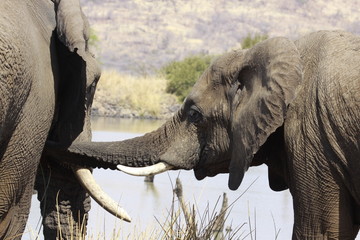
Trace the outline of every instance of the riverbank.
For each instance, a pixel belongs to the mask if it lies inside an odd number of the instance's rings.
[[[149,119],[154,120],[167,119],[173,116],[176,111],[180,108],[180,104],[174,104],[172,105],[164,104],[160,113],[157,115],[147,112],[143,112],[138,110],[127,107],[123,105],[119,105],[113,104],[108,101],[95,102],[94,100],[94,104],[92,108],[92,116],[99,117],[111,117],[115,118],[138,119]]]
[[[160,76],[137,76],[125,75],[113,70],[104,70],[97,86],[92,107],[92,116],[125,118],[148,119],[165,119],[169,118],[179,109],[181,104],[177,100],[176,96],[166,93],[166,80]]]

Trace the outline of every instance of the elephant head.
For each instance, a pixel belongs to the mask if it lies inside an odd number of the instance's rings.
[[[170,138],[159,156],[159,161],[164,162],[176,168],[194,169],[196,178],[201,179],[224,172],[229,172],[229,188],[233,190],[238,188],[243,178],[245,172],[251,164],[268,163],[270,183],[273,189],[280,190],[286,187],[284,180],[273,176],[281,172],[280,165],[262,157],[262,153],[265,149],[277,148],[281,146],[268,146],[264,145],[273,133],[283,125],[288,105],[294,98],[296,89],[302,79],[302,67],[299,53],[293,42],[283,38],[275,38],[263,42],[248,50],[233,51],[220,57],[207,69],[196,83],[177,116],[172,120],[173,136],[165,137]]]
[[[91,166],[100,166],[113,169],[119,169],[134,175],[151,173],[151,174],[170,169],[194,169],[196,178],[201,179],[207,176],[213,176],[219,173],[229,173],[229,188],[234,190],[238,188],[246,171],[251,164],[256,165],[266,162],[269,167],[270,184],[273,189],[280,190],[286,188],[282,167],[277,158],[283,154],[280,146],[270,146],[271,138],[281,138],[281,128],[284,122],[288,105],[295,98],[296,90],[302,79],[302,68],[299,53],[293,42],[283,38],[274,38],[265,41],[248,50],[233,51],[216,59],[198,80],[177,114],[157,130],[140,137],[120,142],[106,143],[84,143],[74,144],[63,154],[63,158],[87,163]],[[277,152],[272,159],[265,158],[264,151]],[[138,167],[133,169],[128,167]]]

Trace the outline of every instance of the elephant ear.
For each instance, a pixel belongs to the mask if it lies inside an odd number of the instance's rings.
[[[73,141],[82,133],[85,139],[89,140],[90,136],[90,131],[83,132],[84,126],[88,124],[91,105],[96,85],[100,75],[100,69],[97,62],[93,56],[89,51],[88,45],[89,33],[89,25],[87,20],[80,7],[79,0],[53,0],[55,9],[56,21],[56,30],[54,33],[55,43],[57,52],[58,72],[58,81],[56,107],[56,112],[52,128],[50,135],[50,139],[65,144],[69,144]]]
[[[246,51],[236,64],[236,73],[234,79],[231,97],[231,161],[229,167],[229,188],[235,190],[239,187],[245,172],[248,168],[254,155],[265,142],[270,135],[279,127],[283,124],[285,118],[288,105],[294,99],[297,86],[301,83],[302,77],[302,67],[299,53],[294,43],[285,38],[273,38],[258,44],[251,49]]]
[[[53,0],[55,6],[56,20],[56,24],[58,37],[63,44],[68,47],[71,52],[77,52],[75,51],[84,52],[87,48],[87,42],[89,34],[89,26],[88,22],[81,9],[79,0]]]

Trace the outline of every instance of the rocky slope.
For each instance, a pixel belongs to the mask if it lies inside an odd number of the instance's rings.
[[[135,74],[144,74],[158,68],[169,61],[182,59],[190,54],[203,53],[218,54],[238,46],[242,38],[254,33],[266,34],[270,36],[286,36],[293,39],[308,32],[324,29],[342,29],[356,33],[360,33],[360,1],[356,0],[229,0],[108,0],[81,0],[83,9],[100,40],[98,48],[98,54],[104,66],[108,68],[115,68],[120,71]]]

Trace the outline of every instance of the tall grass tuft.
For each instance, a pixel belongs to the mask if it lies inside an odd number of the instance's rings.
[[[228,205],[228,201],[225,192],[224,194],[221,209],[217,213],[216,209],[221,199],[219,198],[212,211],[209,206],[201,213],[197,210],[198,208],[194,205],[190,206],[190,204],[184,202],[182,187],[179,177],[175,185],[172,205],[164,224],[159,221],[158,222],[164,232],[155,239],[178,240],[206,240],[239,239],[239,231],[245,224],[238,227],[231,231],[227,231],[227,229],[231,229],[231,225],[227,227],[224,234],[224,225],[233,204]]]

